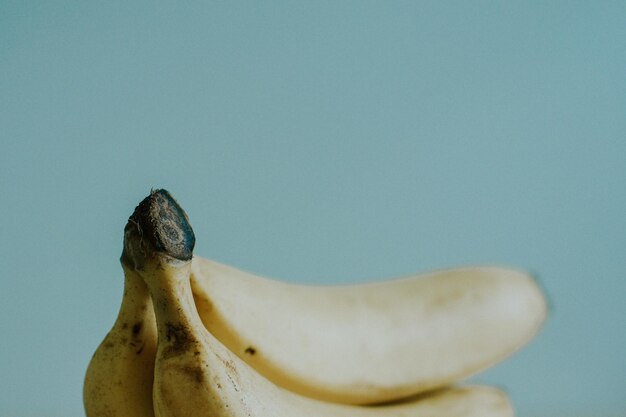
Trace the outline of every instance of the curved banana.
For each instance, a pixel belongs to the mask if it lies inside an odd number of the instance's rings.
[[[192,263],[191,283],[196,306],[206,328],[230,350],[273,382],[303,395],[327,401],[355,404],[370,404],[390,401],[447,385],[492,366],[521,347],[535,335],[546,317],[546,303],[540,290],[532,278],[521,271],[494,267],[476,267],[445,270],[406,278],[368,284],[328,287],[297,285],[260,277],[196,256]]]
[[[83,387],[83,400],[87,417],[154,417],[152,401],[152,388],[157,339],[155,318],[151,299],[143,279],[123,263],[125,278],[123,301],[115,324],[96,350],[88,366]]]
[[[218,341],[203,325],[195,307],[189,282],[190,262],[177,260],[163,254],[158,261],[146,267],[141,273],[148,285],[156,306],[159,340],[155,369],[154,396],[154,408],[156,417],[194,417],[201,416],[224,417],[513,417],[513,412],[510,403],[503,393],[493,388],[481,387],[452,388],[404,403],[372,407],[329,403],[302,396],[278,387],[263,377]]]
[[[154,304],[158,333],[158,340],[153,389],[153,403],[156,417],[191,417],[202,416],[225,417],[477,417],[511,417],[513,413],[506,396],[497,390],[478,387],[445,390],[427,397],[394,405],[368,407],[329,403],[301,396],[278,387],[262,376],[223,345],[204,326],[195,307],[190,283],[191,261],[195,238],[184,213],[170,195],[162,191],[152,194],[140,204],[129,220],[125,235],[125,257],[146,283]]]

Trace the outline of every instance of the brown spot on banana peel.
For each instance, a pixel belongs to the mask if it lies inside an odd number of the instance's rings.
[[[170,365],[170,368],[187,375],[199,385],[203,384],[204,379],[203,376],[203,370],[199,366],[179,365]]]
[[[132,328],[132,333],[134,336],[138,336],[141,331],[142,327],[142,322],[138,322],[134,324]]]
[[[138,355],[140,355],[143,351],[145,347],[145,342],[144,342],[135,353]]]
[[[167,358],[180,355],[191,349],[195,349],[196,342],[194,341],[186,327],[180,324],[166,323],[166,339],[169,344],[164,352],[164,357]]]
[[[226,376],[233,387],[238,393],[240,391],[239,387],[240,383],[239,378],[239,374],[236,368],[235,363],[232,359],[226,359],[220,355],[216,353],[214,353],[219,361],[224,365],[226,372]]]

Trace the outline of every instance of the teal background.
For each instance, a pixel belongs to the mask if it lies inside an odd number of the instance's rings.
[[[82,378],[90,356],[115,319],[121,295],[122,277],[118,262],[125,220],[151,187],[167,187],[188,212],[197,235],[197,254],[270,276],[309,283],[358,282],[464,264],[497,263],[533,270],[551,300],[551,316],[538,338],[506,362],[474,379],[506,388],[521,417],[626,417],[626,306],[626,165],[626,7],[624,2],[380,2],[376,1],[252,2],[172,2],[0,1],[0,332],[0,417],[57,417],[82,416]]]

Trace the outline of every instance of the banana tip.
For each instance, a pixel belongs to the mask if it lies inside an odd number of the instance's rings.
[[[152,190],[152,191],[136,208],[128,220],[124,230],[124,250],[122,254],[122,262],[139,270],[146,259],[158,253],[163,253],[180,260],[188,260],[192,258],[195,241],[195,236],[185,212],[167,190],[162,189]]]

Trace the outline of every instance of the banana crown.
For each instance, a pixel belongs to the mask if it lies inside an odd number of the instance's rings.
[[[167,190],[156,189],[138,204],[125,227],[121,260],[125,276],[124,296],[117,320],[97,350],[87,370],[84,387],[85,409],[88,417],[190,417],[194,416],[245,417],[513,417],[513,411],[505,393],[496,389],[476,386],[456,387],[450,385],[495,364],[525,345],[536,333],[546,317],[546,300],[530,275],[509,268],[473,267],[445,270],[372,284],[337,287],[313,287],[279,282],[194,256],[195,236],[185,212]]]
[[[169,192],[163,189],[152,190],[150,195],[140,202],[128,220],[124,230],[124,250],[121,258],[122,262],[137,269],[142,269],[147,259],[157,253],[164,253],[178,260],[191,260],[195,243],[195,236],[186,214]]]

